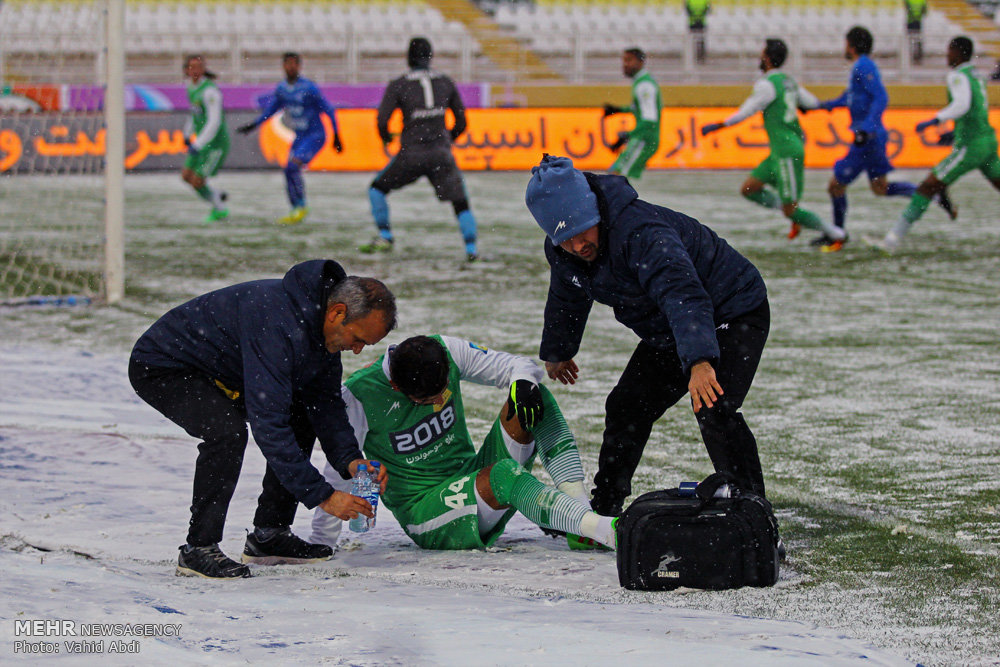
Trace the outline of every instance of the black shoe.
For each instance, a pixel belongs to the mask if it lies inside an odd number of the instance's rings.
[[[329,560],[333,555],[333,549],[325,545],[308,543],[292,533],[287,527],[286,529],[265,541],[260,540],[255,533],[248,533],[242,558],[243,563],[250,563],[266,565],[291,564],[301,564]]]
[[[594,512],[600,515],[604,516],[617,517],[622,515],[624,500],[612,500],[596,496],[592,496],[591,507]]]
[[[221,579],[251,577],[250,569],[245,565],[236,562],[226,556],[219,548],[218,544],[200,547],[194,547],[186,544],[179,547],[179,552],[176,574],[180,576],[196,576]]]
[[[828,245],[834,241],[833,239],[825,234],[822,235],[810,241],[809,245],[813,247],[822,247]]]
[[[958,213],[957,208],[951,200],[949,195],[946,189],[942,189],[937,195],[936,200],[938,204],[948,215],[951,220],[956,220]]]

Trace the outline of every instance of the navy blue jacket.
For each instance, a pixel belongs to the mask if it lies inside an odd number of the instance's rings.
[[[303,406],[330,464],[347,479],[349,462],[362,456],[347,417],[341,393],[342,367],[339,353],[329,353],[324,346],[323,325],[328,294],[346,275],[342,267],[332,260],[311,260],[292,267],[283,278],[246,282],[204,294],[167,312],[140,337],[131,353],[134,360],[152,367],[195,369],[245,397],[247,417],[253,436],[283,486],[310,509],[329,497],[335,491],[298,447],[289,420],[293,402]]]
[[[540,359],[554,362],[570,360],[577,353],[593,301],[612,306],[617,320],[634,331],[643,341],[657,348],[675,348],[686,374],[694,363],[704,359],[714,364],[720,355],[714,328],[761,305],[766,300],[766,287],[756,267],[707,227],[682,213],[642,201],[624,177],[609,175],[584,174],[596,195],[601,218],[598,256],[592,263],[579,259],[545,239],[545,254],[551,268],[549,292],[545,308]]]

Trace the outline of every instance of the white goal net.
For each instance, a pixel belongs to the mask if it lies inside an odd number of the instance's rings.
[[[45,302],[63,297],[66,302],[114,301],[121,297],[120,222],[108,232],[109,213],[121,216],[121,181],[117,169],[106,170],[107,154],[120,154],[121,122],[108,124],[109,109],[121,115],[113,82],[122,78],[119,53],[107,38],[120,23],[123,1],[42,2],[35,0],[0,1],[0,296],[4,303]]]

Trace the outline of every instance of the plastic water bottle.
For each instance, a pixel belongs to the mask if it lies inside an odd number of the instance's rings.
[[[380,471],[380,462],[371,460],[372,470],[370,477],[371,485],[371,493],[367,498],[372,507],[373,517],[368,520],[369,528],[374,528],[376,524],[377,515],[380,493],[379,477]]]
[[[367,464],[360,464],[353,478],[351,492],[354,495],[365,499],[371,502],[372,488],[372,481],[367,468]],[[358,517],[354,518],[349,521],[349,530],[360,533],[366,532],[370,529],[369,518],[360,513]]]

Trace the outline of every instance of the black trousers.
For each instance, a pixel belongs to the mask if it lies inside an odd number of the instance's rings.
[[[683,372],[680,360],[675,349],[664,350],[640,342],[606,402],[606,424],[593,493],[593,508],[601,514],[620,514],[623,501],[631,492],[631,480],[641,458],[653,425],[667,409],[688,395],[689,376]],[[770,321],[769,305],[766,299],[762,306],[715,329],[721,356],[715,367],[716,375],[725,395],[711,408],[702,407],[696,416],[705,445],[716,471],[730,471],[746,487],[763,495],[764,485],[756,441],[739,410],[754,378],[769,331]]]
[[[207,546],[220,542],[228,510],[240,473],[248,440],[246,409],[242,398],[233,400],[207,376],[193,370],[150,367],[131,359],[129,366],[129,379],[136,392],[143,400],[186,431],[191,436],[200,440],[195,468],[191,513],[187,543],[193,546]],[[293,523],[298,500],[282,486],[269,464],[266,469],[253,525],[264,528],[289,526]],[[307,457],[311,455],[316,436],[303,407],[294,404],[290,420],[298,445]]]

